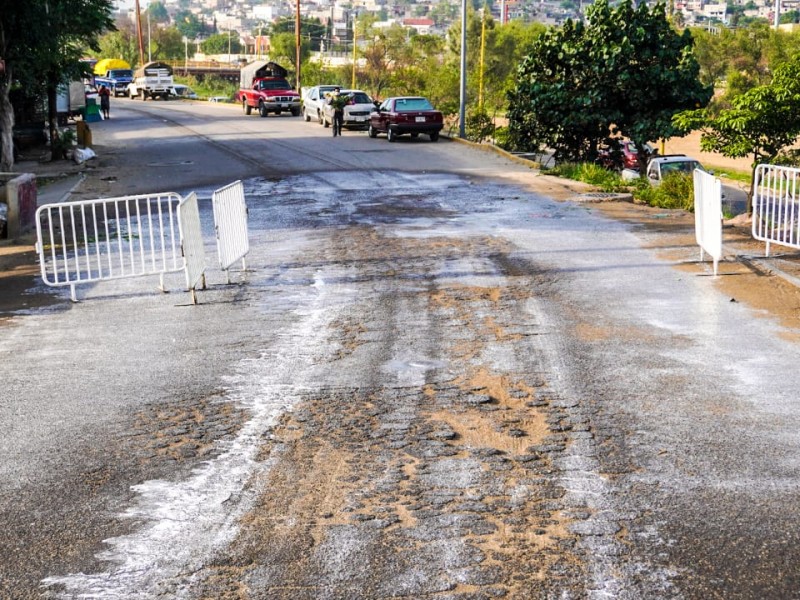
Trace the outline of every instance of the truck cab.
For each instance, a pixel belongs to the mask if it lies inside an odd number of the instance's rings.
[[[255,108],[263,118],[271,113],[279,115],[283,112],[289,112],[294,116],[299,116],[301,109],[301,98],[286,78],[287,72],[283,67],[272,62],[257,61],[242,68],[240,75],[240,89],[236,97],[236,101],[242,104],[243,110],[246,115],[250,115]]]

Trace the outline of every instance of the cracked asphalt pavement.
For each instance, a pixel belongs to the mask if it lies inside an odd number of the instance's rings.
[[[0,598],[373,599],[800,598],[799,448],[797,288],[743,261],[725,261],[717,278],[698,260],[690,216],[615,203],[599,206],[571,201],[577,192],[512,160],[447,140],[373,140],[353,130],[334,140],[320,126],[289,117],[249,118],[230,107],[188,103],[131,103],[119,100],[112,120],[96,126],[99,158],[75,198],[161,191],[198,192],[206,243],[208,287],[193,307],[179,275],[167,279],[166,295],[148,278],[104,282],[78,287],[79,303],[33,279],[0,325]],[[216,265],[210,191],[243,178],[249,211],[250,255],[230,283]]]

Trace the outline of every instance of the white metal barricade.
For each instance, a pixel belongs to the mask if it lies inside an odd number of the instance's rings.
[[[153,275],[160,275],[160,289],[164,290],[163,274],[180,271],[185,267],[180,248],[180,234],[176,211],[181,197],[175,193],[169,192],[160,194],[131,196],[50,204],[41,207],[36,211],[37,247],[42,278],[48,286],[70,286],[72,300],[77,301],[75,288],[77,284],[113,279]]]
[[[718,275],[718,264],[722,254],[722,189],[720,180],[707,172],[695,169],[693,174],[694,190],[695,230],[697,242],[701,249],[700,259],[704,261],[704,253],[708,253],[712,257],[714,275]]]
[[[765,255],[769,256],[771,242],[794,248],[800,248],[800,203],[798,183],[800,169],[796,168],[770,165],[759,165],[756,169],[753,195],[752,234],[754,238],[766,243]]]
[[[248,226],[248,211],[241,181],[237,181],[215,191],[212,196],[213,211],[217,241],[218,254],[220,267],[225,271],[230,284],[230,268],[237,260],[242,259],[242,269],[246,270],[245,257],[249,251]]]
[[[181,246],[185,265],[186,285],[191,294],[193,304],[197,304],[196,290],[197,284],[202,281],[201,287],[205,289],[205,257],[197,195],[193,192],[181,201],[178,208],[178,217],[180,225],[181,239]]]

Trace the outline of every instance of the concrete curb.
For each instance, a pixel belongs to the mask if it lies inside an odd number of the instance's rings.
[[[522,157],[517,156],[503,149],[491,144],[485,144],[474,142],[446,134],[442,136],[452,141],[486,152],[492,152],[516,163],[537,170],[541,169],[541,164]]]

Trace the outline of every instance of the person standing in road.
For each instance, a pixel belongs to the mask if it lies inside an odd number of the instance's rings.
[[[109,119],[110,101],[110,91],[105,85],[101,85],[98,94],[100,98],[100,106],[102,115],[104,119]]]
[[[342,123],[343,125],[344,108],[350,98],[340,94],[340,88],[336,87],[329,97],[328,101],[333,110],[333,136],[341,135]]]

